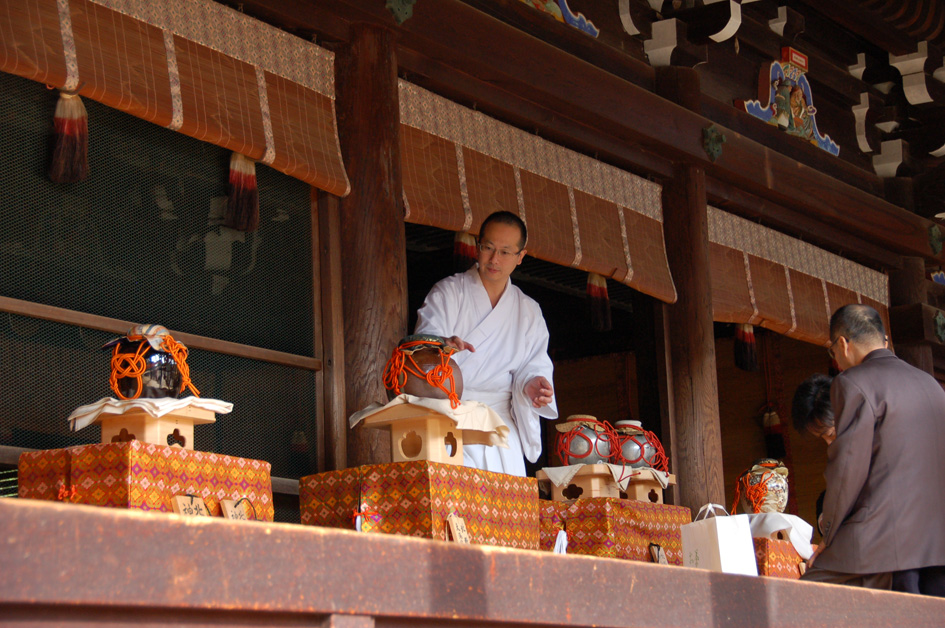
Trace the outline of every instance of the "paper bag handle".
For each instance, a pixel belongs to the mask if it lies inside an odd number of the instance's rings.
[[[701,507],[693,521],[697,521],[708,518],[709,514],[713,514],[718,510],[725,514],[725,516],[730,516],[723,506],[711,503],[707,503]]]

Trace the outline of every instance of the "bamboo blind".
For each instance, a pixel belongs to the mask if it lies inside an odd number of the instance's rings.
[[[601,274],[669,303],[676,301],[676,292],[667,263],[662,226],[661,190],[660,185],[554,144],[448,100],[401,79],[400,83],[401,145],[404,200],[408,222],[476,233],[484,218],[497,209],[519,214],[529,226],[528,254],[544,260]]]
[[[350,188],[342,161],[335,121],[332,53],[208,0],[0,0],[0,70],[78,93],[144,119],[243,154],[335,195],[345,196]]]
[[[888,276],[799,240],[710,206],[708,213],[714,320],[721,322],[748,323],[761,326],[807,342],[829,344],[829,318],[833,311],[846,304],[859,303],[870,305],[879,311],[888,331]]]

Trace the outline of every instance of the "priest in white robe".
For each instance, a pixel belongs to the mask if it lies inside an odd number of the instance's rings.
[[[509,449],[478,445],[464,445],[464,458],[467,466],[521,476],[526,475],[523,456],[534,462],[542,451],[539,417],[553,419],[558,417],[552,383],[553,365],[547,352],[549,336],[539,305],[510,282],[511,273],[524,257],[527,232],[524,224],[518,216],[509,212],[495,212],[485,220],[480,230],[477,265],[465,272],[443,279],[432,288],[418,314],[417,334],[431,334],[443,337],[458,350],[452,357],[461,369],[464,383],[463,400],[481,401],[492,407],[509,425]]]

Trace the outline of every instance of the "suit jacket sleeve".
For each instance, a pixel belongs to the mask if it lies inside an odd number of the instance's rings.
[[[842,375],[834,379],[831,390],[831,398],[835,416],[836,440],[828,447],[828,461],[826,471],[826,492],[823,511],[824,545],[829,546],[844,521],[851,516],[868,478],[872,455],[874,428],[877,419],[875,410],[861,388],[849,378]]]

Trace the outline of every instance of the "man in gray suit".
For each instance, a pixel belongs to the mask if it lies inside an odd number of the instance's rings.
[[[831,402],[835,417],[835,438],[829,446],[826,473],[826,493],[822,517],[823,539],[803,579],[945,596],[945,445],[945,391],[934,378],[897,358],[890,350],[881,317],[872,307],[850,304],[837,310],[830,319],[830,352],[842,371],[834,380],[831,389]]]

